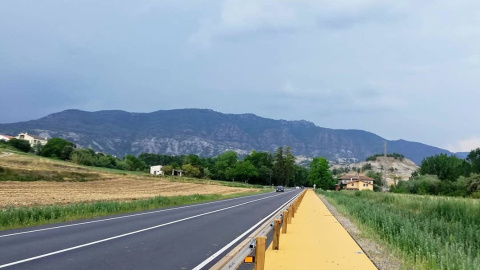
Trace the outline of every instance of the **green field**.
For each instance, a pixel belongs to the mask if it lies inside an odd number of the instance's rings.
[[[331,203],[343,214],[350,218],[361,227],[368,237],[373,237],[394,249],[404,260],[410,269],[456,269],[469,270],[480,269],[480,201],[473,199],[382,193],[351,191],[343,192],[323,192],[327,199]]]

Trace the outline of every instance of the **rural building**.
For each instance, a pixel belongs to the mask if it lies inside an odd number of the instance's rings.
[[[153,166],[150,166],[150,174],[155,175],[164,175],[164,171],[163,173],[162,168],[163,166],[161,165],[157,165]]]
[[[173,169],[172,172],[172,176],[179,176],[181,177],[184,171],[180,170]]]
[[[1,135],[0,133],[0,140],[9,141],[11,138],[15,138],[13,136],[5,135]]]
[[[15,137],[15,138],[28,141],[32,147],[38,144],[44,145],[47,143],[48,139],[44,137],[40,137],[35,135],[33,135],[26,133],[20,133],[19,135]]]
[[[373,187],[374,179],[360,174],[346,174],[348,175],[344,175],[337,179],[339,181],[338,182],[336,186],[336,190],[344,189],[351,190],[372,190],[373,192]]]

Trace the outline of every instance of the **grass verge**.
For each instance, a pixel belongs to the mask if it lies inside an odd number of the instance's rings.
[[[206,202],[258,194],[266,192],[270,190],[261,190],[263,191],[241,193],[226,195],[220,195],[216,194],[208,195],[199,195],[197,194],[185,196],[175,196],[169,197],[159,196],[151,199],[122,202],[113,201],[89,203],[82,203],[66,205],[57,205],[37,207],[26,207],[16,208],[10,207],[0,211],[0,230],[10,229],[61,222],[98,217],[115,214],[120,214],[130,212],[163,208],[168,207],[202,203]]]
[[[347,216],[367,231],[367,234],[375,235],[383,242],[398,252],[411,269],[444,269],[473,270],[480,269],[480,201],[471,199],[431,196],[407,195],[356,191],[352,192],[321,192],[342,214]]]

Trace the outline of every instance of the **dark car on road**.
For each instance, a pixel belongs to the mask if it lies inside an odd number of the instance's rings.
[[[277,185],[276,192],[284,192],[284,187],[282,186],[278,186]]]

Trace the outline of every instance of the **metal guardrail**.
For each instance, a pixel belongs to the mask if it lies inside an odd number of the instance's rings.
[[[274,220],[279,219],[283,220],[283,211],[289,209],[292,205],[294,201],[302,195],[306,191],[302,191],[279,208],[277,212],[272,215],[266,222],[259,226],[259,228],[251,234],[243,241],[234,248],[218,262],[209,269],[212,270],[234,270],[238,268],[244,261],[245,257],[252,253],[255,249],[256,238],[260,236],[267,236],[273,228]]]

